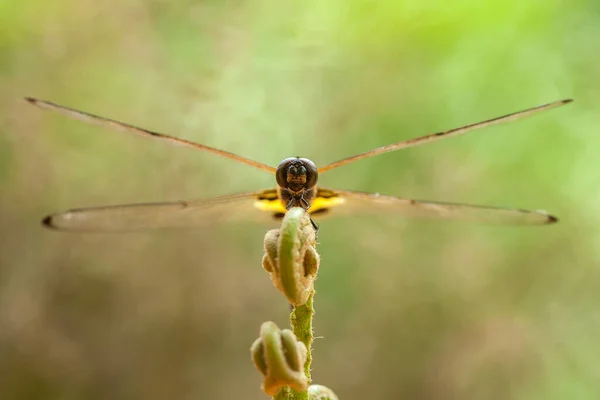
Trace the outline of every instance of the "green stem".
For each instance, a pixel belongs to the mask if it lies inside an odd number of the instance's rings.
[[[290,315],[290,321],[293,332],[299,341],[301,341],[306,346],[307,352],[307,358],[304,367],[305,373],[308,379],[309,384],[312,382],[311,377],[310,370],[312,359],[311,353],[313,340],[314,339],[312,326],[314,311],[313,304],[314,288],[307,301],[304,305],[300,306],[294,308]]]
[[[310,295],[307,302],[303,305],[294,308],[290,315],[290,321],[294,334],[298,340],[306,346],[306,360],[304,366],[304,372],[310,386],[311,381],[311,377],[310,373],[312,357],[311,356],[311,347],[313,340],[312,320],[314,313],[313,303],[314,289]],[[308,390],[300,392],[290,388],[284,388],[276,395],[275,400],[309,400]]]
[[[334,392],[322,385],[311,385],[311,348],[313,341],[312,321],[314,313],[314,283],[318,270],[320,258],[315,248],[316,242],[316,233],[307,213],[302,208],[292,208],[285,215],[280,229],[271,230],[265,235],[264,248],[263,267],[270,275],[274,285],[286,298],[293,308],[289,318],[293,331],[278,329],[273,322],[265,322],[261,329],[261,338],[257,339],[250,350],[256,366],[264,376],[262,389],[269,395],[276,394],[274,400],[338,400]]]
[[[263,260],[263,266],[270,274],[276,288],[283,293],[294,308],[290,316],[290,321],[295,337],[306,346],[307,355],[303,370],[309,383],[311,379],[310,368],[312,359],[310,354],[313,338],[312,323],[313,313],[314,281],[318,272],[319,256],[315,249],[316,241],[316,233],[307,213],[302,208],[292,208],[286,214],[282,222],[281,229],[268,232],[265,238],[265,256]],[[288,399],[308,399],[307,391],[300,392],[287,387],[280,390],[275,399],[279,400]]]

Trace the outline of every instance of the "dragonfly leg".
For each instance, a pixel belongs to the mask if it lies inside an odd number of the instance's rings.
[[[310,205],[302,195],[299,199],[292,198],[287,204],[286,206],[286,210],[288,210],[293,206],[296,201],[299,201],[307,213],[308,213],[308,209],[310,208]],[[319,228],[318,226],[310,216],[309,217],[312,226],[315,230],[315,232],[318,232]]]
[[[310,221],[315,231],[315,233],[318,233],[319,229],[319,226],[315,223],[313,219],[309,217],[310,219]]]
[[[308,213],[308,209],[310,208],[310,204],[305,200],[303,196],[300,199],[304,206],[305,211]],[[310,221],[315,231],[315,233],[318,233],[319,228],[318,226],[310,216],[309,217]]]

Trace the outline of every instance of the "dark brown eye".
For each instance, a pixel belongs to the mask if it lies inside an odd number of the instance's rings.
[[[306,170],[306,189],[310,189],[314,187],[317,183],[318,179],[318,171],[316,166],[311,160],[304,158],[299,158]]]
[[[291,158],[287,158],[280,162],[276,170],[276,181],[278,185],[282,188],[288,188],[288,183],[287,179],[288,169],[289,165],[294,161],[299,159],[292,157]]]

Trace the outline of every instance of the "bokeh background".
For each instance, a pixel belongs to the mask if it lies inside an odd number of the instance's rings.
[[[0,399],[262,399],[261,378],[250,362],[248,349],[264,320],[287,326],[288,307],[260,266],[264,226],[233,224],[195,230],[125,234],[64,234],[41,229],[40,217],[67,208],[120,203],[201,198],[274,186],[273,176],[214,156],[115,133],[33,108],[19,99],[35,96],[232,151],[272,165],[289,156],[307,156],[320,165],[377,146],[486,119],[558,99],[574,97],[577,102],[530,119],[359,162],[322,176],[322,186],[379,192],[417,198],[549,210],[562,219],[558,225],[543,227],[508,227],[412,220],[396,216],[322,221],[320,236],[321,269],[317,285],[313,379],[334,389],[342,399],[592,399],[600,397],[600,192],[598,155],[600,151],[600,8],[597,1],[407,1],[373,2],[358,0],[280,2],[271,0],[241,1],[80,0],[32,1],[3,0],[0,11]]]

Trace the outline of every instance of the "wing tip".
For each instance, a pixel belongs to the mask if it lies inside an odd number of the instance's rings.
[[[53,219],[54,218],[50,215],[45,217],[44,217],[41,222],[42,226],[48,229],[53,230],[58,230],[58,227],[54,224]]]
[[[544,218],[544,219],[538,222],[542,225],[549,225],[557,223],[559,221],[558,217],[555,216],[551,214],[544,210],[536,210],[535,213],[536,213]]]
[[[53,103],[33,97],[26,96],[22,99],[26,102],[30,104],[43,109],[50,108],[53,106]]]

